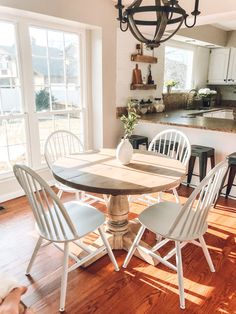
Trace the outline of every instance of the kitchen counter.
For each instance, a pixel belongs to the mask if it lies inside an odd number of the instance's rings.
[[[156,123],[164,125],[168,125],[184,127],[194,128],[224,132],[232,133],[236,133],[236,121],[234,120],[217,118],[198,116],[194,115],[202,113],[212,111],[226,109],[223,107],[216,108],[207,110],[187,110],[181,109],[168,111],[160,113],[142,115],[139,123]],[[228,110],[233,108],[227,107]]]

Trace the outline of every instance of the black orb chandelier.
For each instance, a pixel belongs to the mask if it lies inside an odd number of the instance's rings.
[[[198,9],[199,5],[199,0],[195,0],[195,5],[194,10],[190,13],[194,18],[193,22],[190,26],[187,22],[188,15],[184,9],[180,6],[177,0],[152,0],[156,3],[151,6],[145,6],[141,4],[146,1],[143,0],[137,0],[133,1],[130,5],[125,8],[123,4],[122,5],[122,0],[118,0],[118,1],[115,7],[118,9],[118,19],[120,22],[120,29],[124,32],[129,29],[135,38],[139,41],[143,43],[148,47],[152,49],[158,47],[162,43],[166,41],[176,34],[180,28],[183,23],[189,28],[193,27],[196,23],[196,19],[200,12]],[[152,27],[153,35],[151,38],[149,38],[141,32],[140,27]],[[171,34],[168,34],[167,37],[163,36],[165,32],[167,26],[171,26],[170,27]],[[145,15],[149,14],[148,19],[142,19]],[[150,34],[150,31],[146,31],[147,34]],[[141,15],[141,18],[137,17]]]

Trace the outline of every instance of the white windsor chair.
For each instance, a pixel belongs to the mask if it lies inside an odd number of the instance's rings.
[[[186,166],[190,158],[191,152],[191,146],[188,137],[182,132],[178,130],[174,129],[169,129],[161,132],[156,135],[153,139],[149,145],[148,151],[152,151],[164,156],[175,159],[179,160],[182,164]],[[150,195],[144,195],[138,198],[140,200],[150,205],[157,202],[160,202],[161,198],[161,194],[159,191],[157,198]],[[176,188],[173,188],[172,191],[175,197],[177,203],[180,203],[180,201]]]
[[[220,189],[221,183],[228,166],[228,162],[224,161],[211,170],[209,173],[192,193],[184,205],[172,202],[162,202],[151,206],[144,210],[139,216],[139,220],[142,225],[129,251],[124,263],[123,267],[126,268],[136,249],[143,251],[158,260],[166,266],[177,272],[180,297],[180,306],[183,310],[185,307],[185,303],[183,279],[182,260],[181,249],[189,242],[201,247],[202,249],[211,271],[215,273],[215,270],[203,236],[207,229],[207,219],[209,211]],[[148,248],[142,247],[139,243],[146,228],[157,234],[160,234],[164,239],[149,250]],[[164,258],[154,253],[156,251],[166,244],[166,243],[171,240],[175,242],[175,248],[168,253]],[[168,261],[173,255],[176,255],[176,266]]]
[[[45,143],[44,149],[44,153],[45,159],[50,170],[51,170],[53,163],[57,161],[60,158],[68,156],[72,154],[80,153],[84,151],[83,145],[79,138],[73,133],[69,131],[65,130],[57,130],[50,134]],[[60,198],[63,192],[74,193],[76,194],[76,198],[87,202],[91,204],[97,201],[100,201],[106,204],[107,202],[107,196],[105,195],[101,198],[91,194],[71,188],[55,180],[56,181],[55,185],[58,189],[58,197]]]
[[[105,221],[105,215],[90,205],[77,201],[73,201],[63,204],[58,197],[45,181],[40,176],[27,166],[23,165],[14,165],[13,170],[18,181],[25,192],[32,209],[39,235],[38,240],[27,268],[26,273],[28,276],[39,249],[42,245],[43,240],[48,241],[43,246],[53,243],[56,247],[64,252],[63,257],[63,261],[61,282],[60,305],[60,311],[64,311],[66,296],[68,272],[72,271],[100,253],[106,250],[117,272],[119,269],[108,241],[103,231],[103,225]],[[80,240],[90,233],[95,231],[97,228],[104,245],[96,250],[92,250]],[[69,252],[69,242],[73,242],[87,253],[85,257],[81,259]],[[68,257],[72,258],[75,262],[72,266],[68,267]],[[59,243],[64,244],[64,249],[62,249]]]

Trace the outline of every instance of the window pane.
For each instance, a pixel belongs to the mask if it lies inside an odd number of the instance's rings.
[[[31,27],[30,30],[31,43],[32,55],[37,56],[46,56],[47,52],[47,43],[46,30],[38,28]]]
[[[79,43],[78,36],[74,34],[65,33],[64,35],[65,45],[65,54],[66,58],[73,59],[77,59],[79,56]]]
[[[52,88],[51,86],[52,100],[52,110],[63,110],[67,109],[66,102],[66,89],[65,87],[57,86],[53,86]]]
[[[12,88],[8,87],[10,88],[0,88],[0,102],[1,114],[18,113],[22,112],[21,111],[21,101],[20,90],[18,87]]]
[[[15,29],[14,24],[1,21],[0,22],[0,27],[1,31],[0,40],[0,48],[1,46],[0,55],[0,62],[2,61],[1,59],[3,55],[5,59],[5,56],[16,55],[16,46],[15,33]]]
[[[70,84],[79,84],[79,75],[78,77],[79,67],[78,60],[76,59],[67,59],[66,62],[66,71],[67,83]]]
[[[56,83],[64,83],[64,63],[63,59],[50,59],[49,62],[50,76],[51,84]]]
[[[80,87],[73,86],[69,86],[67,91],[68,103],[68,109],[74,109],[79,108],[81,107],[80,94]]]
[[[48,31],[48,46],[49,56],[52,57],[63,57],[64,55],[64,45],[63,32],[53,31],[49,30],[51,31]]]
[[[34,84],[37,85],[43,85],[48,84],[48,68],[47,59],[42,57],[34,57],[32,58],[33,66]]]
[[[15,163],[26,163],[27,160],[26,155],[26,145],[25,130],[25,126],[24,119],[9,119],[0,121],[0,148],[1,152],[0,157],[0,172],[11,171],[12,167]]]
[[[40,87],[36,86],[38,87],[35,87],[35,97],[36,111],[49,111],[51,107],[51,96],[48,88]]]
[[[176,81],[178,84],[174,87],[172,88],[176,89],[183,90],[191,89],[192,81],[192,75],[193,55],[193,51],[172,47],[167,47],[169,46],[165,47],[165,72],[164,81],[166,82],[172,80]]]

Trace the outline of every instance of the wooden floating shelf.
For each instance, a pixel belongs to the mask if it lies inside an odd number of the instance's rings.
[[[152,90],[156,89],[156,85],[154,84],[131,84],[130,87],[131,90]]]
[[[134,54],[132,54],[131,57],[131,61],[139,62],[150,63],[157,63],[158,59],[156,57],[144,55]]]

